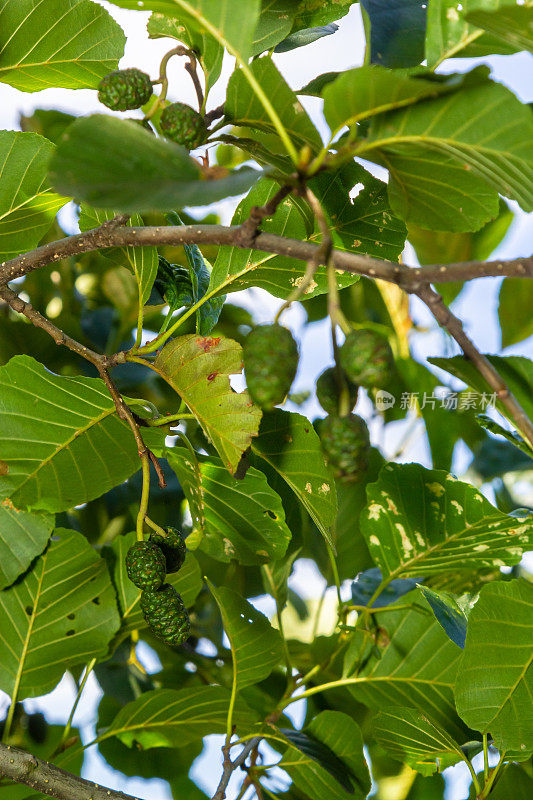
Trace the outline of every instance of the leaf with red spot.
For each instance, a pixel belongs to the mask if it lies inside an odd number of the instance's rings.
[[[252,402],[247,392],[237,393],[231,387],[228,376],[242,372],[242,347],[235,341],[222,337],[203,337],[193,334],[177,338],[168,343],[157,356],[154,366],[160,375],[172,386],[189,408],[218,452],[226,468],[233,474],[236,470],[242,454],[249,446],[253,437],[257,435],[262,412]]]

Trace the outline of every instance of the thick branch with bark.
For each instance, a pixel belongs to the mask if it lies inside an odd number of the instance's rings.
[[[412,293],[425,303],[440,326],[446,330],[458,344],[465,355],[473,364],[514,420],[522,433],[533,448],[533,423],[492,364],[484,355],[480,353],[472,341],[464,331],[463,323],[450,310],[444,303],[441,295],[429,286],[425,286]]]
[[[74,775],[48,762],[42,760],[18,748],[7,745],[0,744],[0,776],[28,786],[32,789],[59,800],[141,800],[132,796],[119,791],[112,790]]]
[[[141,227],[118,227],[104,226],[47,244],[0,265],[0,286],[42,267],[79,254],[113,247],[179,245],[186,243],[228,245],[246,249],[250,248],[249,228],[241,226],[201,225]],[[392,282],[406,290],[417,289],[424,284],[471,280],[482,277],[533,277],[533,256],[509,260],[460,262],[451,264],[438,264],[421,267],[413,267],[335,249],[331,252],[334,268],[342,271]],[[317,244],[260,232],[253,239],[253,247],[264,252],[287,256],[307,262],[316,257]]]

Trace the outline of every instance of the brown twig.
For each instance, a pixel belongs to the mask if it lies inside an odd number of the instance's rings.
[[[140,800],[122,792],[105,788],[95,783],[76,776],[48,762],[42,760],[18,748],[7,745],[0,744],[0,776],[28,786],[35,791],[60,800]]]
[[[243,766],[248,757],[257,747],[261,740],[260,736],[252,738],[245,744],[241,752],[232,762],[230,755],[231,745],[225,745],[222,749],[224,755],[223,766],[223,772],[217,788],[211,800],[225,800],[226,796],[226,790],[232,774],[237,769]]]
[[[416,290],[412,289],[410,293],[418,297],[429,309],[440,326],[446,330],[459,345],[465,355],[473,364],[506,409],[529,444],[533,446],[533,424],[524,410],[502,378],[485,355],[480,352],[464,331],[463,324],[449,309],[445,304],[440,294],[429,286],[423,286]]]
[[[249,216],[239,227],[239,240],[245,247],[253,247],[258,233],[258,228],[262,221],[266,218],[274,215],[281,202],[290,194],[293,189],[293,185],[283,185],[273,196],[267,203],[262,206],[253,206],[250,211]]]
[[[137,446],[140,459],[146,453],[150,458],[156,470],[161,488],[166,486],[165,478],[158,460],[145,444],[137,422],[132,412],[127,405],[110,377],[109,369],[117,364],[126,363],[126,354],[122,352],[111,356],[101,355],[92,350],[69,336],[34,309],[32,305],[21,298],[7,286],[0,286],[0,296],[14,311],[23,315],[35,326],[42,329],[51,336],[57,345],[66,347],[94,365],[98,371],[112,398],[119,418],[128,423],[133,433]]]
[[[97,228],[47,244],[0,264],[0,286],[40,268],[72,256],[78,256],[82,253],[115,247],[173,245],[188,243],[226,245],[249,249],[250,238],[244,241],[241,226],[199,225],[182,226]],[[430,265],[422,267],[411,267],[393,262],[333,249],[331,254],[334,268],[345,272],[381,279],[399,286],[407,291],[414,290],[430,283],[446,283],[456,281],[466,281],[483,277],[533,277],[533,256],[485,262],[475,261]],[[253,239],[253,247],[264,252],[287,256],[307,262],[312,258],[320,245],[268,233],[259,232]]]
[[[195,55],[191,50],[188,55],[189,59],[185,67],[186,70],[190,76],[196,92],[199,110],[201,112],[203,106],[204,98],[203,92],[197,72],[197,60]]]

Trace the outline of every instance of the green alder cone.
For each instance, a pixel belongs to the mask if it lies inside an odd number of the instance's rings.
[[[185,541],[179,530],[168,526],[166,537],[160,534],[155,532],[150,535],[150,541],[160,548],[166,560],[166,571],[168,575],[177,572],[182,566],[184,562],[186,554],[186,546]]]
[[[246,339],[243,347],[244,368],[248,391],[253,401],[265,410],[271,410],[277,405],[283,402],[289,391],[297,371],[298,361],[298,347],[290,331],[278,324],[260,325],[253,329]]]
[[[125,562],[128,576],[135,586],[141,589],[156,589],[161,586],[164,581],[166,572],[166,567],[165,556],[162,550],[155,544],[149,541],[137,542],[127,551]]]
[[[178,102],[167,106],[161,114],[160,123],[161,130],[167,138],[185,147],[190,150],[197,148],[204,143],[207,136],[207,128],[203,117],[191,107],[183,103]]]
[[[351,414],[344,417],[328,416],[317,425],[323,450],[328,462],[333,469],[336,477],[353,480],[357,480],[367,470],[370,447],[370,441],[368,429],[364,420],[357,415]]]
[[[136,109],[147,103],[152,94],[152,83],[149,75],[136,68],[113,71],[101,80],[99,85],[98,96],[99,101],[109,108],[115,111],[123,111]]]
[[[367,388],[383,388],[388,384],[394,367],[393,353],[386,337],[374,331],[366,329],[351,331],[347,336],[345,341],[339,350],[340,362],[350,380]]]
[[[327,414],[337,416],[339,416],[339,405],[341,398],[341,387],[339,384],[337,369],[334,367],[330,367],[323,372],[318,378],[316,384],[316,393],[318,401]],[[341,376],[344,380],[344,385],[347,390],[348,396],[348,406],[347,411],[351,411],[357,402],[358,390],[359,387],[351,382],[342,370]]]
[[[145,620],[154,636],[170,645],[177,646],[186,641],[190,634],[190,622],[187,610],[179,593],[169,584],[165,584],[158,589],[154,590],[144,590],[141,595],[140,606]]]

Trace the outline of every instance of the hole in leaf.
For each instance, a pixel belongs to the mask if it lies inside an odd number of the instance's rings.
[[[93,598],[91,602],[96,605],[99,605],[100,603],[100,599],[97,595],[97,597]]]
[[[25,611],[28,616],[31,616],[33,612],[33,607],[31,606],[26,606]]]
[[[266,513],[271,519],[277,520],[277,515],[273,512],[270,510],[266,510],[265,514]]]
[[[70,629],[70,630],[66,632],[66,636],[71,636],[75,634],[75,630],[74,629]]]
[[[67,615],[67,617],[70,621],[71,620],[75,619],[75,614],[73,613],[71,613]]]

